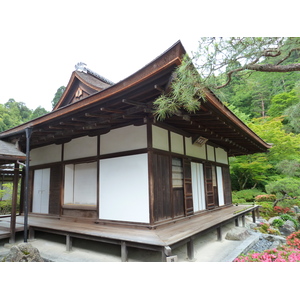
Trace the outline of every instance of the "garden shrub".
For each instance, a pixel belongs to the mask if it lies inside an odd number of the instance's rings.
[[[300,179],[296,178],[292,178],[288,177],[290,178],[285,178],[275,181],[271,182],[265,186],[267,193],[272,194],[276,194],[277,198],[281,198],[285,196],[295,197],[300,196]]]
[[[0,203],[0,215],[10,214],[12,207],[12,201],[10,200],[1,200]]]
[[[293,217],[288,214],[283,214],[279,216],[281,217],[280,218],[284,221],[285,221],[289,220],[293,222],[295,226],[295,228],[298,228],[299,224]]]
[[[300,231],[296,231],[298,232],[295,232],[291,234],[286,238],[287,244],[298,249],[300,249]]]
[[[278,228],[284,225],[284,220],[280,219],[275,219],[274,221],[273,219],[272,226],[278,227]]]
[[[257,230],[261,232],[261,233],[275,235],[280,235],[280,232],[276,229],[271,227],[271,225],[267,223],[261,223],[260,223],[258,228],[257,226]]]
[[[285,214],[292,213],[291,209],[288,207],[274,206],[274,212],[275,212],[280,215],[281,214]]]
[[[237,203],[252,202],[254,201],[256,196],[262,194],[262,191],[257,189],[249,189],[245,190],[235,191],[232,193],[233,200],[233,203]]]
[[[273,206],[273,204],[269,202],[263,202],[259,203],[260,207],[259,208],[259,212],[262,218],[268,219],[270,218],[279,215],[274,211]]]
[[[266,194],[264,195],[258,195],[255,197],[255,201],[260,202],[274,202],[276,199],[276,195],[272,194]]]

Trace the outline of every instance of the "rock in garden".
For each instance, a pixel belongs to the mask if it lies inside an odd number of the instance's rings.
[[[227,233],[225,237],[225,239],[230,240],[243,240],[249,237],[250,235],[249,231],[245,228],[240,227],[236,227],[234,228],[233,228],[229,231]]]
[[[44,261],[40,255],[39,250],[31,245],[32,244],[25,243],[21,243],[21,244],[13,246],[10,250],[9,254],[5,257],[3,261],[8,262],[44,262]]]
[[[295,231],[295,227],[285,223],[283,226],[279,227],[279,230],[282,235],[287,236],[294,232]]]

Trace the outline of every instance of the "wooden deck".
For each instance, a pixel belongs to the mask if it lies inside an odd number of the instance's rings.
[[[66,236],[66,247],[69,252],[72,248],[72,238],[79,238],[120,245],[121,247],[121,261],[127,261],[128,247],[133,247],[156,251],[160,251],[164,261],[172,258],[172,249],[173,249],[183,244],[187,244],[188,257],[193,260],[193,239],[197,236],[203,234],[206,230],[216,229],[218,234],[218,239],[222,239],[222,226],[235,219],[237,226],[240,219],[244,222],[245,215],[251,213],[253,218],[257,215],[259,206],[247,205],[249,206],[239,206],[233,206],[193,216],[187,219],[178,220],[178,221],[159,226],[155,229],[141,228],[134,228],[118,225],[104,225],[92,223],[85,223],[40,216],[29,216],[28,222],[29,228],[29,238],[34,238],[34,231],[42,231]],[[6,231],[0,232],[0,239],[2,235],[6,237],[9,232],[9,222],[6,226]],[[23,216],[17,216],[17,227],[20,231],[20,225],[23,221]],[[0,218],[0,231],[5,222]]]

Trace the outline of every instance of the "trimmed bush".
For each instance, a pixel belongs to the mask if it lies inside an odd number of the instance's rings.
[[[255,197],[255,201],[260,202],[274,202],[276,199],[276,195],[272,194],[266,194],[264,195],[258,195]]]

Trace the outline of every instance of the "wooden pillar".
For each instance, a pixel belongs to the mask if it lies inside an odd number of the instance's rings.
[[[252,214],[253,223],[257,223],[256,222],[255,209],[254,211],[253,209]]]
[[[239,224],[239,219],[238,218],[239,217],[235,218],[235,226],[237,226],[238,228]]]
[[[66,251],[71,251],[72,249],[72,238],[69,233],[68,235],[67,233],[66,238]]]
[[[9,243],[15,243],[15,232],[16,222],[17,204],[18,189],[19,175],[19,164],[17,163],[15,163],[14,172],[13,184],[12,201],[11,219],[10,226],[10,238]]]
[[[217,240],[220,241],[222,240],[222,227],[220,226],[221,227],[217,227]]]
[[[164,246],[162,249],[162,261],[165,262],[167,261],[167,257],[171,256],[172,255],[172,251],[171,247],[167,246]]]
[[[245,227],[245,215],[242,215],[241,219],[242,217],[242,226]]]
[[[31,227],[29,227],[29,239],[34,239],[35,237],[35,232],[33,228]]]
[[[121,244],[121,261],[123,262],[127,262],[128,260],[128,252],[126,244],[126,242],[122,241]]]
[[[194,258],[194,239],[192,238],[190,238],[187,244],[187,252],[188,258],[189,260],[193,260]]]

